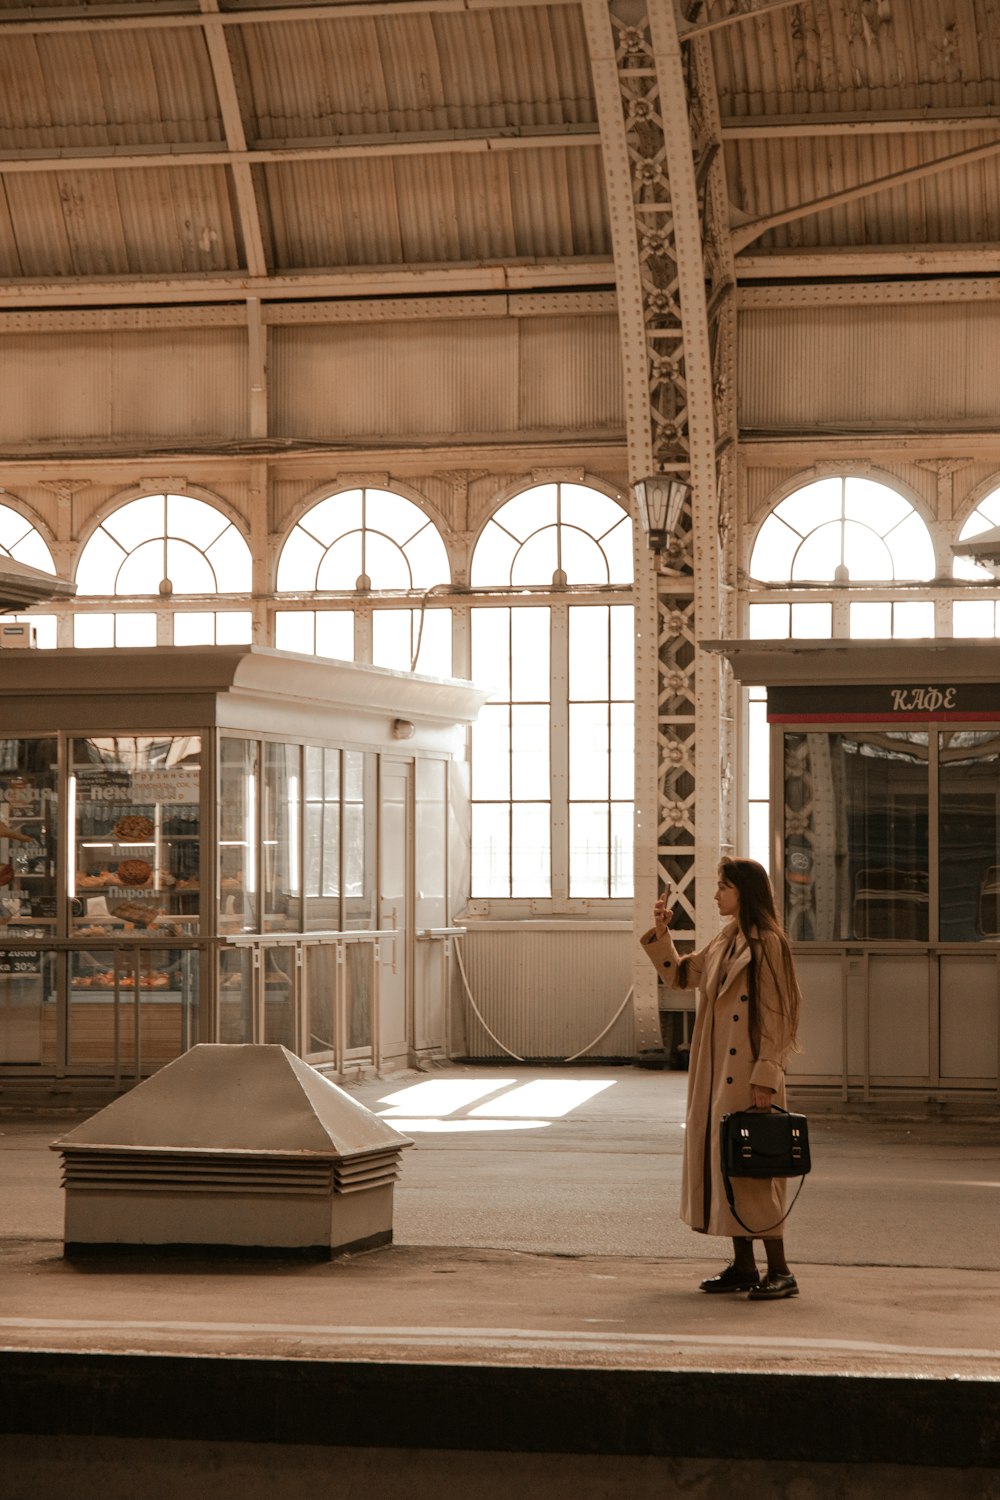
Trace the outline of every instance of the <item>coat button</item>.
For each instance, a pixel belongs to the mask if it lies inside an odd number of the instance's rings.
[[[732,1048],[730,1049],[730,1053],[731,1057],[736,1055],[736,1050],[738,1049]]]
[[[733,1083],[733,1079],[731,1076],[726,1079],[727,1084],[731,1084]]]
[[[741,1003],[748,1003],[748,996],[743,994],[740,998]]]
[[[733,1020],[734,1022],[738,1022],[740,1018],[738,1013],[733,1015]]]

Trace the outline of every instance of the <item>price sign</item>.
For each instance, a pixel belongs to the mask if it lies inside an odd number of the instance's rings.
[[[136,805],[161,804],[197,804],[199,800],[200,774],[197,769],[168,769],[164,770],[138,770],[132,774],[132,794]]]
[[[0,975],[22,975],[39,974],[41,970],[42,953],[38,950],[1,948],[0,953]],[[35,928],[25,928],[20,930],[20,935],[26,938],[45,937],[44,930]]]

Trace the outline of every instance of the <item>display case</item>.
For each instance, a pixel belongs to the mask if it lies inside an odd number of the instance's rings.
[[[174,930],[188,934],[199,930],[201,885],[201,739],[200,735],[82,738],[70,740],[68,795],[74,855],[68,881],[71,930],[78,936],[103,937],[113,930]]]
[[[447,846],[449,809],[439,797],[436,823],[414,824],[414,762],[426,757],[442,768],[465,751],[465,731],[486,695],[466,684],[243,647],[100,651],[11,651],[0,656],[7,738],[0,740],[0,1070],[67,1079],[101,1076],[124,1086],[169,1061],[196,1041],[275,1042],[332,1068],[405,1064],[425,1015],[444,1016],[443,995],[423,995],[429,981],[413,972],[413,869],[427,864],[426,840]],[[398,847],[379,844],[381,806],[389,786]],[[397,725],[406,721],[406,751],[395,745]],[[430,1044],[443,1049],[443,1023],[438,1022]]]

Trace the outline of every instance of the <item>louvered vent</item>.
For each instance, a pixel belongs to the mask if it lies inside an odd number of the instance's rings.
[[[74,1191],[172,1191],[246,1194],[251,1192],[322,1196],[331,1193],[335,1167],[331,1161],[262,1156],[257,1154],[185,1153],[130,1151],[93,1151],[85,1150],[64,1150],[63,1186]]]
[[[354,1193],[368,1189],[392,1184],[399,1175],[399,1152],[393,1151],[363,1158],[341,1159],[333,1164],[335,1191],[340,1194]]]
[[[390,1243],[393,1190],[406,1137],[282,1046],[196,1046],[53,1145],[62,1154],[66,1209],[65,1245],[69,1254],[137,1246],[320,1254]]]

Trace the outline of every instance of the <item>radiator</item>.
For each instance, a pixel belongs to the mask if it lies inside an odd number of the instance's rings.
[[[463,991],[466,1026],[466,1057],[492,1059],[507,1055],[488,1032],[523,1059],[565,1060],[587,1047],[586,1056],[600,1058],[631,1057],[636,1049],[631,999],[611,1029],[594,1046],[590,1046],[613,1018],[629,991],[635,939],[631,922],[589,923],[531,921],[504,923],[470,923],[461,946],[470,990],[486,1025],[482,1025]]]

